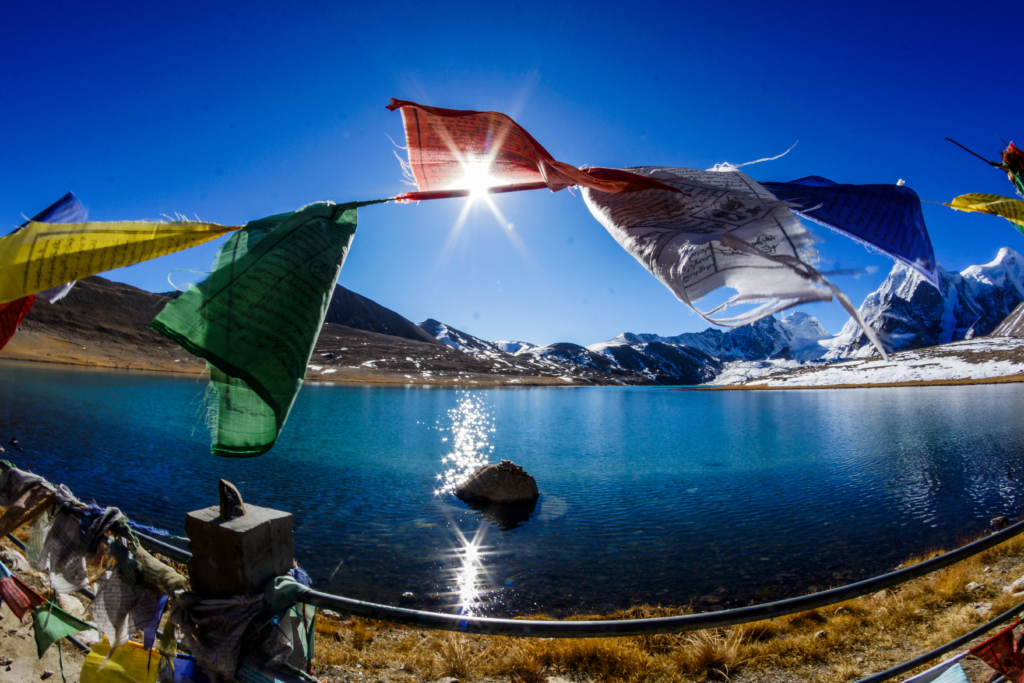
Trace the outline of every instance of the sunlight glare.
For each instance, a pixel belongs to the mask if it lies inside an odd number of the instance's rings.
[[[495,185],[497,181],[489,174],[489,165],[481,162],[468,162],[463,165],[464,175],[460,184],[470,190],[469,198],[471,201],[485,197],[489,188]]]
[[[485,525],[479,525],[472,539],[468,539],[456,528],[456,532],[460,547],[455,548],[452,554],[457,566],[452,570],[454,582],[453,590],[460,613],[473,615],[484,605],[484,595],[489,591],[490,581],[484,566],[484,557],[489,554],[487,547],[483,545],[485,530]]]
[[[489,441],[489,437],[495,430],[492,411],[479,396],[469,392],[459,392],[457,406],[447,412],[452,426],[445,428],[438,427],[438,431],[448,431],[452,436],[451,451],[441,458],[441,464],[449,466],[439,474],[438,478],[442,483],[436,496],[444,493],[453,494],[456,487],[464,481],[479,468],[487,464],[494,447]]]

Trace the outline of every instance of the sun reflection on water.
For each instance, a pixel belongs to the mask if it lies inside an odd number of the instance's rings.
[[[489,437],[495,430],[492,410],[479,395],[469,392],[459,392],[455,407],[448,411],[449,426],[437,428],[448,435],[441,440],[449,447],[440,461],[444,469],[436,476],[435,496],[452,495],[457,487],[479,468],[487,464],[494,449]],[[492,583],[484,563],[494,550],[483,543],[487,525],[481,522],[470,538],[453,523],[451,527],[454,531],[453,548],[449,552],[450,568],[446,573],[446,583],[450,596],[462,614],[474,614],[485,608],[484,595],[490,592]]]
[[[434,491],[437,496],[447,493],[454,493],[455,488],[469,477],[476,469],[487,464],[494,447],[489,442],[490,436],[494,431],[492,412],[480,397],[466,392],[458,401],[457,406],[447,412],[452,426],[441,429],[451,434],[450,449],[441,460],[441,464],[447,468],[436,476],[438,484]]]
[[[455,566],[452,570],[450,589],[460,613],[470,615],[477,613],[484,605],[483,596],[490,590],[491,581],[484,566],[484,558],[490,554],[491,549],[483,544],[486,525],[481,524],[469,540],[462,532],[456,529],[459,545],[451,554]]]

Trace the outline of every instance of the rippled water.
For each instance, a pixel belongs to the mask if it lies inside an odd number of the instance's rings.
[[[535,388],[472,390],[305,386],[279,443],[270,454],[245,461],[211,457],[201,412],[205,381],[152,375],[65,369],[7,362],[0,364],[0,444],[17,434],[23,450],[6,453],[17,463],[70,486],[81,497],[119,506],[134,518],[182,534],[184,512],[216,503],[218,477],[236,482],[248,502],[294,512],[297,556],[321,587],[352,597],[394,603],[408,590],[415,606],[495,613],[600,611],[642,603],[683,604],[719,589],[731,603],[802,593],[811,585],[836,585],[893,568],[910,555],[982,530],[993,515],[1020,515],[1020,481],[1024,474],[1024,385],[769,392],[699,392],[644,388]],[[536,477],[542,496],[534,508],[504,513],[471,507],[446,492],[467,471],[509,457]]]

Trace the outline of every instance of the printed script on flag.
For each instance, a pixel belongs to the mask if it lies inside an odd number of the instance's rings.
[[[621,245],[684,302],[713,323],[734,326],[746,324],[774,312],[805,302],[832,300],[831,291],[803,274],[806,259],[813,259],[812,237],[788,208],[754,180],[739,171],[704,171],[682,168],[641,167],[628,170],[657,179],[682,191],[672,194],[656,190],[618,195],[585,189],[582,193],[590,211]],[[702,313],[693,304],[721,287],[733,288],[738,294],[713,310]],[[763,306],[731,318],[710,317],[733,304],[762,302]],[[753,248],[735,249],[741,243]]]
[[[499,186],[544,183],[552,192],[576,185],[613,193],[655,188],[675,192],[676,190],[657,181],[624,171],[609,169],[580,169],[554,159],[547,150],[511,118],[502,113],[447,109],[426,106],[392,98],[387,108],[401,111],[408,152],[407,167],[420,192],[466,189],[470,187],[472,173],[486,174],[487,186]]]

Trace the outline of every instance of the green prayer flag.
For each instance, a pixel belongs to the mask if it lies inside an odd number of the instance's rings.
[[[67,636],[87,630],[96,628],[95,626],[76,617],[63,610],[52,602],[48,602],[33,611],[32,615],[35,639],[39,658],[41,658],[52,644]]]
[[[377,201],[342,204],[315,203],[294,212],[253,221],[231,236],[218,253],[211,276],[166,305],[149,326],[192,353],[207,360],[211,370],[209,423],[213,434],[212,453],[232,457],[253,457],[269,451],[284,425],[299,390],[328,308],[333,289],[357,227],[357,208]]]

